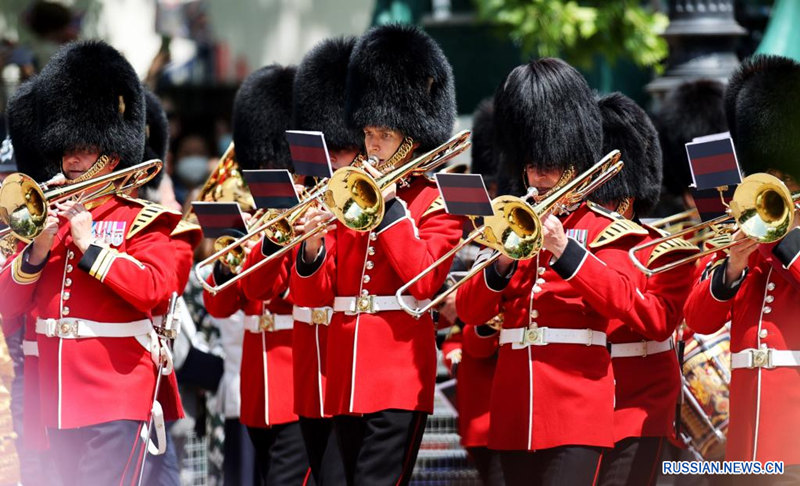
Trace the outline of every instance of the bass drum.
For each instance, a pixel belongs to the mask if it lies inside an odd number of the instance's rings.
[[[696,334],[686,341],[683,365],[683,400],[681,406],[681,425],[680,438],[698,459],[711,460],[722,460],[724,457],[729,416],[730,350],[730,333],[726,326],[711,335]]]

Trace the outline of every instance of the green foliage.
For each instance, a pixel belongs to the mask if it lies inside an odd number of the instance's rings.
[[[663,14],[644,8],[639,0],[474,0],[481,18],[509,29],[511,37],[521,46],[524,56],[555,56],[560,57],[577,66],[590,68],[596,56],[604,57],[611,65],[619,58],[628,58],[639,66],[661,69],[659,62],[667,56],[667,42],[658,35],[663,32],[668,23],[668,18]]]

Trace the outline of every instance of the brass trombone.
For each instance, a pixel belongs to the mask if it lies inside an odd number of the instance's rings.
[[[362,168],[349,166],[337,169],[329,179],[321,181],[309,191],[300,203],[275,217],[263,222],[250,230],[247,234],[233,241],[226,247],[220,249],[195,266],[195,273],[205,289],[214,294],[230,286],[262,266],[281,257],[295,247],[324,230],[325,226],[335,220],[355,231],[364,232],[370,231],[379,225],[383,218],[385,209],[382,190],[409,177],[422,175],[439,167],[468,148],[470,144],[470,131],[463,130],[438,147],[399,166],[386,168],[387,172],[375,179]],[[229,252],[234,251],[250,239],[262,235],[283,248],[239,273],[224,283],[215,286],[211,285],[202,278],[204,267],[212,264]],[[301,236],[296,235],[293,228],[295,222],[311,208],[322,206],[332,213],[332,217],[315,229]]]
[[[0,232],[0,238],[10,234],[23,241],[30,241],[43,231],[49,208],[57,203],[76,198],[85,203],[109,195],[129,192],[143,185],[154,177],[162,167],[162,161],[154,159],[84,181],[65,185],[45,190],[30,177],[22,173],[14,173],[5,178],[0,189],[0,220],[9,226]]]
[[[418,318],[441,304],[449,294],[455,291],[464,283],[497,260],[501,254],[515,260],[525,260],[535,257],[543,247],[542,222],[549,214],[563,210],[579,203],[596,189],[616,175],[623,167],[619,151],[615,149],[585,172],[581,174],[533,205],[528,204],[524,198],[509,196],[499,196],[492,201],[493,215],[484,218],[484,224],[474,230],[459,244],[433,263],[410,281],[398,289],[395,295],[401,308],[414,317]],[[409,288],[440,265],[450,260],[455,254],[472,241],[476,241],[481,244],[496,250],[494,254],[473,266],[464,277],[424,306],[416,308],[410,307],[402,297]]]
[[[648,276],[665,272],[687,263],[693,262],[710,254],[738,245],[739,241],[732,241],[722,246],[706,250],[667,264],[651,269],[642,264],[637,257],[637,253],[675,238],[681,238],[686,235],[710,228],[714,236],[726,233],[732,233],[738,228],[749,238],[760,243],[771,243],[782,239],[788,232],[794,216],[796,203],[800,198],[800,193],[793,195],[782,181],[776,177],[765,173],[756,173],[744,178],[737,187],[729,206],[725,214],[711,220],[689,227],[665,237],[629,249],[629,256],[636,267]]]

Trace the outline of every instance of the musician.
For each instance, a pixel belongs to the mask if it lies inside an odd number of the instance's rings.
[[[333,304],[332,299],[322,307],[312,308],[295,306],[293,310],[294,321],[293,342],[294,411],[300,416],[300,425],[314,481],[317,485],[345,483],[344,471],[330,416],[325,413],[324,399],[327,376],[327,339]],[[361,131],[348,126],[344,119],[344,97],[348,62],[356,41],[353,36],[327,39],[316,45],[303,59],[298,68],[293,90],[293,128],[300,130],[323,132],[332,167],[336,169],[348,165],[362,153],[363,137]],[[298,252],[293,250],[274,262],[263,265],[254,276],[243,281],[243,289],[247,295],[256,298],[268,298],[287,284]],[[261,261],[271,251],[269,243],[261,242],[262,251],[251,252],[246,267]],[[326,240],[327,248],[333,246],[333,238],[331,234]]]
[[[680,389],[680,374],[672,334],[682,319],[682,308],[691,284],[693,266],[688,265],[648,278],[643,273],[639,273],[628,316],[610,321],[608,331],[615,382],[614,448],[603,455],[599,485],[653,485],[658,477],[661,453],[673,431],[676,403]],[[614,225],[630,228],[650,241],[663,236],[654,229],[640,226],[639,217],[647,214],[657,202],[661,185],[662,158],[658,135],[648,116],[634,101],[620,93],[613,93],[598,100],[603,122],[604,152],[620,149],[625,165],[621,173],[598,189],[590,198],[603,206],[616,221]],[[653,268],[697,252],[695,245],[682,240],[672,240],[636,254],[643,265]]]
[[[151,321],[154,307],[166,299],[177,286],[174,250],[168,237],[181,216],[159,207],[153,208],[126,197],[110,195],[84,203],[75,201],[59,204],[48,216],[42,233],[13,257],[12,264],[0,273],[0,313],[10,317],[34,311],[40,363],[41,414],[63,484],[114,484],[132,479],[137,473],[139,432],[150,413],[159,349],[154,344]],[[62,171],[69,181],[88,179],[140,162],[144,148],[145,122],[143,91],[133,69],[117,51],[102,42],[82,42],[63,47],[31,83],[36,116],[28,121],[40,131],[34,131],[49,172]],[[165,410],[165,415],[181,416],[181,410]]]
[[[243,329],[227,329],[223,331],[237,337],[231,343],[235,353],[236,341],[240,341],[241,361],[239,376],[240,403],[239,420],[246,428],[256,452],[256,465],[265,484],[301,484],[308,471],[308,463],[297,415],[293,407],[293,371],[292,344],[293,336],[292,299],[287,294],[289,281],[285,281],[273,294],[258,298],[251,298],[244,293],[241,280],[216,295],[204,290],[203,299],[210,315],[225,319],[240,310],[244,313]],[[297,68],[271,65],[255,71],[244,82],[235,96],[233,115],[233,141],[236,148],[236,160],[241,170],[292,167],[285,132],[291,126],[292,106],[292,90]],[[218,261],[207,281],[214,285],[226,282],[233,274]],[[237,435],[230,421],[225,422],[232,438]],[[272,288],[272,276],[269,280],[260,282],[262,286]],[[251,243],[248,251],[258,253],[259,248]],[[236,367],[236,361],[231,361],[226,367]]]
[[[394,294],[397,289],[454,246],[461,235],[461,220],[445,214],[434,185],[427,178],[411,177],[398,187],[383,188],[387,208],[382,222],[374,231],[359,233],[338,224],[331,230],[337,242],[330,248],[322,237],[307,240],[297,259],[291,278],[292,292],[300,306],[319,306],[334,301],[334,316],[328,331],[328,376],[324,410],[333,417],[348,484],[408,484],[428,414],[432,412],[436,367],[436,354],[433,322],[427,314],[417,321],[401,310]],[[431,38],[413,26],[386,25],[369,30],[355,45],[348,69],[346,100],[347,121],[363,130],[367,154],[376,157],[384,171],[409,161],[414,151],[424,152],[434,149],[450,137],[455,117],[455,99],[451,67],[440,48]],[[414,305],[432,297],[446,279],[447,265],[415,285],[405,299]],[[326,217],[321,211],[309,212],[304,231],[311,231]]]
[[[687,324],[697,332],[709,334],[721,328],[726,321],[731,320],[731,353],[730,414],[726,453],[726,460],[783,461],[787,471],[781,476],[739,477],[734,481],[749,484],[797,484],[800,479],[800,446],[796,439],[800,430],[800,418],[796,405],[800,399],[800,375],[796,372],[800,361],[800,336],[796,323],[800,307],[800,238],[799,219],[796,210],[787,235],[777,243],[759,244],[752,240],[731,248],[727,256],[718,254],[692,289],[685,306]],[[741,168],[748,173],[768,170],[784,179],[791,191],[797,191],[800,174],[796,160],[799,147],[797,114],[800,109],[800,100],[796,88],[800,82],[800,63],[777,56],[761,56],[746,60],[732,76],[726,94],[726,114]],[[741,232],[736,232],[733,240],[746,239]]]
[[[613,447],[613,412],[614,386],[605,333],[611,319],[623,317],[629,311],[637,280],[625,249],[642,237],[626,229],[619,233],[610,230],[615,219],[584,204],[566,208],[564,213],[543,218],[543,250],[534,258],[516,263],[503,256],[484,271],[484,276],[469,280],[457,293],[458,316],[468,324],[481,324],[503,311],[504,319],[490,407],[489,448],[499,450],[506,484],[593,484],[604,448]],[[602,124],[598,107],[586,82],[576,70],[560,60],[547,58],[529,62],[511,71],[495,95],[495,126],[499,155],[515,174],[522,174],[526,183],[545,194],[582,172],[599,160],[602,146]]]

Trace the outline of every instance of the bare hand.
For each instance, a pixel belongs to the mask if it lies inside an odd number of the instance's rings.
[[[385,201],[388,202],[396,197],[397,184],[392,184],[381,190]],[[369,164],[365,164],[363,167],[376,181],[382,176],[381,172]]]
[[[92,215],[81,203],[74,201],[70,201],[63,203],[57,203],[56,206],[59,216],[64,218],[69,223],[72,237],[75,244],[81,252],[85,252],[91,244],[93,240],[92,233]]]
[[[29,257],[29,263],[33,265],[39,265],[44,261],[52,247],[58,228],[58,216],[51,211],[49,211],[46,219],[43,230],[38,236],[34,238],[30,256]]]
[[[440,317],[447,321],[447,324],[452,325],[456,323],[457,317],[455,302],[456,300],[456,292],[451,292],[445,299],[441,305],[439,309],[439,313]],[[440,323],[440,328],[444,327]]]
[[[543,244],[544,248],[551,252],[556,259],[560,258],[566,248],[568,241],[562,223],[558,218],[551,214],[543,221]]]
[[[304,235],[313,231],[324,224],[325,228],[306,240],[304,245],[305,249],[304,258],[305,262],[311,262],[316,258],[325,236],[328,232],[335,230],[336,224],[327,224],[333,219],[333,215],[326,209],[313,207],[306,212],[303,217],[296,221],[295,228],[295,232],[299,235]]]
[[[730,248],[729,251],[725,279],[726,284],[733,282],[739,278],[746,267],[750,256],[753,251],[757,249],[758,245],[757,241],[747,238],[744,233],[739,230],[734,233],[733,240],[736,241],[746,240],[746,241]]]
[[[501,253],[498,258],[494,263],[495,269],[499,275],[503,276],[507,276],[514,262],[514,260]]]

